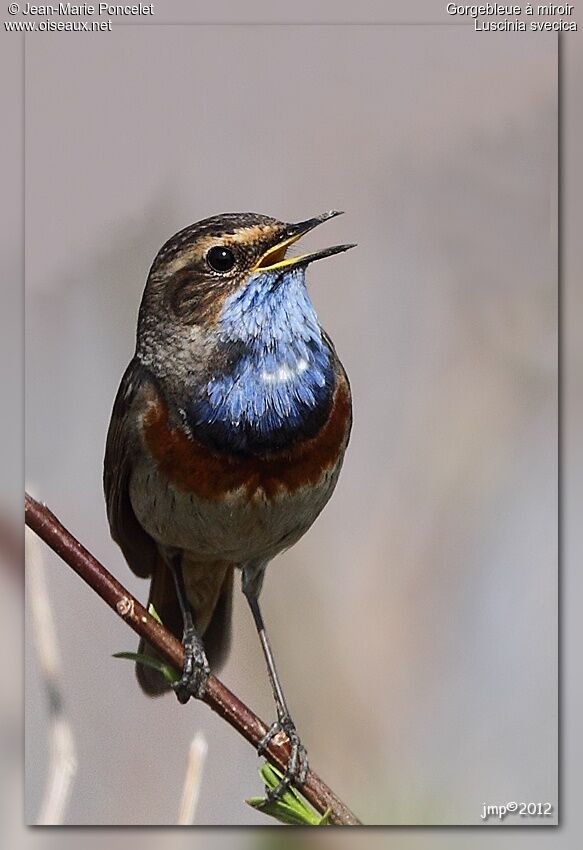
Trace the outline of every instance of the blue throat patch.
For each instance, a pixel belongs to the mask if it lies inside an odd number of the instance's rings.
[[[329,416],[334,386],[334,370],[330,348],[323,337],[305,285],[305,268],[296,268],[284,273],[265,272],[253,275],[246,286],[226,299],[218,324],[219,345],[217,362],[229,363],[216,375],[209,364],[212,376],[188,412],[189,423],[197,435],[220,450],[254,453],[284,449],[299,439],[313,436]]]

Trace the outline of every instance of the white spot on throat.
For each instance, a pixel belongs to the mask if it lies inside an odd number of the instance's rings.
[[[288,366],[282,366],[273,371],[262,370],[261,374],[261,379],[267,383],[283,383],[293,379],[307,370],[309,364],[304,358],[300,358],[296,363],[295,368],[291,368]]]

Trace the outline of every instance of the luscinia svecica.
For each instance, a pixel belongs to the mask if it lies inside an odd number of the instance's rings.
[[[209,669],[216,670],[228,652],[234,568],[242,570],[242,587],[251,609],[268,666],[278,717],[260,745],[260,751],[280,729],[290,737],[291,754],[284,780],[271,796],[277,797],[291,780],[301,785],[307,770],[307,757],[291,719],[277,675],[258,602],[266,565],[307,531],[328,501],[336,484],[351,430],[351,397],[348,379],[329,337],[320,327],[304,281],[307,264],[353,247],[347,244],[300,256],[286,257],[287,249],[308,231],[339,213],[332,211],[293,225],[253,213],[217,215],[181,230],[162,247],[151,267],[139,312],[136,351],[122,379],[111,416],[104,465],[104,485],[111,533],[135,574],[151,578],[150,600],[165,626],[183,639],[186,665],[175,690],[181,702],[203,694]],[[137,674],[142,690],[153,696],[169,689],[167,682],[158,670],[138,663]],[[152,655],[153,650],[142,642],[139,652]]]

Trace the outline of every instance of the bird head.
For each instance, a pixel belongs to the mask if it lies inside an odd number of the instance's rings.
[[[218,323],[226,300],[252,286],[267,296],[299,273],[303,274],[307,265],[315,261],[347,250],[354,245],[339,245],[310,253],[289,256],[287,252],[301,237],[322,223],[340,214],[338,211],[330,211],[297,223],[286,223],[267,216],[254,213],[230,213],[214,216],[196,223],[180,231],[165,243],[155,259],[149,274],[148,288],[156,293],[157,309],[162,301],[165,309],[171,313],[174,320],[209,328]]]

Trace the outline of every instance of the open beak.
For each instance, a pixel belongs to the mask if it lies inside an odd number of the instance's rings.
[[[286,258],[287,249],[304,235],[322,223],[343,213],[333,210],[319,215],[305,221],[290,225],[283,233],[280,241],[275,245],[269,248],[261,257],[252,270],[255,273],[278,270],[282,268],[304,266],[311,262],[343,252],[355,246],[354,244],[339,245],[311,253]]]

